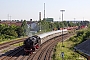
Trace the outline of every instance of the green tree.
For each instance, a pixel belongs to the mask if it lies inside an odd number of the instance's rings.
[[[22,27],[24,31],[24,35],[26,35],[27,28],[28,28],[26,20],[25,19],[22,23],[21,27]]]
[[[61,21],[60,23],[60,28],[64,27],[63,26],[63,23]]]
[[[18,37],[23,36],[24,36],[24,31],[22,27],[18,27],[17,26],[16,31],[18,35]]]
[[[68,25],[66,21],[63,21],[64,26],[62,27],[67,27]]]
[[[15,31],[9,27],[5,28],[1,33],[1,34],[11,36],[17,37],[18,36],[16,32],[17,31]]]

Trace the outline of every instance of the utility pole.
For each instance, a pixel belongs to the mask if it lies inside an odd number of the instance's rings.
[[[6,20],[10,20],[9,19],[9,17],[11,21],[11,16],[9,14],[7,15],[8,19]]]
[[[7,15],[8,19],[6,20],[9,20],[9,14]]]
[[[66,10],[60,10],[62,13],[62,49],[64,47],[63,44],[63,12]],[[61,54],[62,60],[64,60],[64,52],[62,50]]]
[[[11,17],[10,15],[10,19],[11,21]]]
[[[60,29],[60,21],[59,23],[59,31]],[[61,18],[59,16],[59,22]]]
[[[75,17],[74,19],[74,24],[75,22]]]
[[[75,21],[75,17],[74,20],[74,25],[76,22]]]
[[[84,22],[84,18],[83,16],[83,20]]]

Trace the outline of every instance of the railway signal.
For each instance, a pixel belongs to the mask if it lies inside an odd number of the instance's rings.
[[[61,54],[62,60],[65,60],[63,59],[64,57],[64,52],[61,52]]]

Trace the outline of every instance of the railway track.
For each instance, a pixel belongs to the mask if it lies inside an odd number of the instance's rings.
[[[16,40],[8,42],[1,44],[0,45],[0,50],[10,46],[17,43],[22,42],[27,38],[23,38],[23,39]]]
[[[47,44],[45,45],[47,46],[43,46],[43,48],[38,51],[36,52],[38,53],[36,53],[27,60],[50,60],[51,58],[51,52],[53,51],[53,47],[60,41],[61,41],[62,37],[59,37],[52,40],[52,41]],[[65,35],[64,38],[65,36],[64,40],[65,39],[69,36]]]
[[[62,37],[60,36],[61,37],[57,37],[48,41],[41,45],[39,49],[37,50],[32,54],[28,55],[24,55],[24,53],[23,46],[17,48],[12,51],[8,52],[8,53],[1,56],[0,59],[1,60],[51,60],[52,52],[55,45],[60,41],[61,41]],[[70,34],[68,35],[69,34],[65,35],[64,34],[64,39],[68,38],[69,36],[70,38]]]

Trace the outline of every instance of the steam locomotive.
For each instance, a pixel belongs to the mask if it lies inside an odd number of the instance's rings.
[[[41,34],[33,36],[32,36],[28,38],[24,41],[24,48],[25,54],[29,54],[30,52],[30,54],[34,52],[34,51],[40,47],[40,45],[49,40],[57,36],[63,35],[62,34],[62,30],[56,30],[58,31],[53,31]],[[63,29],[63,34],[67,34],[68,32],[68,30],[67,29]]]
[[[41,40],[40,37],[39,37],[35,35],[35,36],[30,37],[25,40],[24,43],[24,48],[25,54],[32,53],[33,52],[40,47],[40,43],[41,45],[40,40]]]

